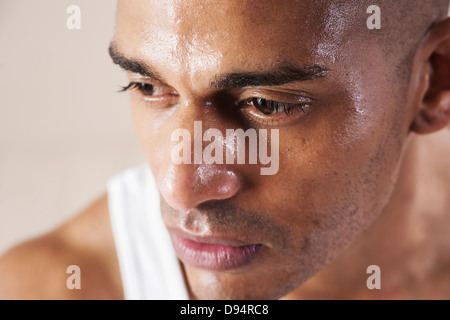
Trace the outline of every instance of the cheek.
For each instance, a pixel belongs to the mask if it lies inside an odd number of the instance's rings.
[[[260,191],[272,190],[272,197],[267,193],[266,198],[271,199],[270,207],[277,210],[280,219],[299,237],[308,238],[311,250],[316,250],[320,247],[322,251],[331,254],[344,248],[369,226],[380,213],[388,200],[394,184],[399,162],[403,137],[398,129],[398,120],[388,112],[375,114],[359,113],[355,108],[347,106],[333,112],[319,115],[301,127],[280,131],[280,169],[277,175],[266,180],[260,179]]]

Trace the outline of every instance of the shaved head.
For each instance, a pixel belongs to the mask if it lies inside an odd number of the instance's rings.
[[[399,0],[395,1],[389,0],[384,0],[378,2],[382,11],[383,27],[384,31],[379,33],[386,56],[386,60],[390,62],[397,77],[394,82],[399,82],[404,90],[407,87],[410,75],[414,55],[420,42],[433,25],[442,20],[448,15],[450,3],[448,0]]]

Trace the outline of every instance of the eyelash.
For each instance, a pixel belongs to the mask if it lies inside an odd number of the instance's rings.
[[[301,103],[297,104],[280,102],[272,100],[260,98],[250,98],[240,103],[247,106],[252,104],[255,109],[263,115],[277,115],[280,111],[284,112],[288,116],[292,116],[296,111],[300,111],[306,114],[305,108],[310,106],[306,103]],[[152,91],[154,91],[156,86],[150,84],[139,82],[131,82],[126,86],[122,86],[120,92],[123,92],[131,90],[137,90],[142,93],[145,86],[149,86]],[[257,107],[256,104],[260,104],[265,105],[275,113],[265,113],[260,110],[260,107]]]
[[[288,116],[292,116],[296,111],[300,111],[306,114],[305,108],[309,107],[306,103],[301,104],[297,104],[278,102],[277,101],[260,98],[251,98],[244,101],[245,105],[252,105],[259,110],[259,108],[255,105],[256,103],[261,104],[266,104],[269,108],[269,109],[273,110],[274,114],[278,114],[281,110]],[[266,115],[271,115],[260,111],[259,112]]]
[[[131,90],[137,90],[142,91],[142,86],[150,86],[153,90],[155,86],[149,84],[136,82],[131,82],[126,86],[122,86],[120,92],[123,92]]]

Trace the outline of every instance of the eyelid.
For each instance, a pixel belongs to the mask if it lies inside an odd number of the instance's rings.
[[[311,97],[311,95],[305,92],[296,92],[300,94],[288,93],[279,91],[264,89],[251,89],[243,92],[240,99],[239,103],[247,100],[251,98],[259,98],[273,101],[283,103],[295,104],[299,104],[312,103],[315,99]]]
[[[161,102],[171,100],[178,97],[178,93],[175,92],[169,89],[159,86],[147,83],[140,81],[131,81],[127,86],[122,88],[121,92],[130,91],[136,91],[140,95],[140,99],[144,101],[153,102]],[[161,94],[155,95],[144,95],[140,89],[138,87],[139,84],[144,84],[159,88],[159,90],[164,91],[166,91]]]
[[[171,91],[172,94],[178,94],[176,90],[171,86],[165,83],[164,83],[157,79],[147,76],[142,75],[137,73],[129,72],[127,72],[128,77],[130,82],[141,83],[148,84],[153,86],[162,88],[166,90]]]
[[[130,81],[131,82],[144,83],[160,87],[169,88],[171,89],[169,90],[175,90],[171,86],[165,83],[164,83],[157,79],[139,74],[138,73],[128,72],[128,77]]]

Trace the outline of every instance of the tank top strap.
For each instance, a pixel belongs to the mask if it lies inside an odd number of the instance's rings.
[[[155,300],[186,300],[188,296],[181,268],[173,248],[170,237],[161,216],[159,193],[153,176],[147,163],[136,167],[128,169],[115,175],[107,181],[107,190],[111,224],[118,257],[125,299],[134,300],[142,299]]]

